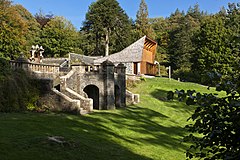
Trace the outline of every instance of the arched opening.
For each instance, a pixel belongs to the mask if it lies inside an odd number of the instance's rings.
[[[60,91],[60,84],[57,85],[53,87],[55,88],[55,89],[59,91]]]
[[[89,96],[87,97],[93,99],[93,109],[99,109],[99,88],[94,85],[89,85],[85,87],[83,91]]]
[[[117,85],[116,84],[114,88],[116,89],[114,89],[115,99],[115,107],[117,108],[121,107],[121,96],[120,87]]]

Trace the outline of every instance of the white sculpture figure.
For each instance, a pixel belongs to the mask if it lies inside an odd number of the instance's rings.
[[[43,58],[43,54],[44,50],[42,46],[39,47],[39,45],[34,46],[33,44],[30,51],[31,55],[30,61],[35,62],[41,63]]]

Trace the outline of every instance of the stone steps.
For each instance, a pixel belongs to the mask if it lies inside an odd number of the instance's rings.
[[[80,115],[84,115],[90,113],[88,111],[82,108],[81,107],[80,114]]]

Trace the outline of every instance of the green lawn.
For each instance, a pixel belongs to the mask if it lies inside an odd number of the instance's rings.
[[[132,91],[141,95],[141,103],[122,109],[107,111],[96,111],[91,114],[83,116],[65,114],[43,113],[0,113],[0,160],[68,160],[80,160],[78,159],[91,160],[132,160],[150,159],[163,160],[182,160],[186,158],[184,152],[186,145],[180,141],[186,133],[183,127],[187,124],[186,120],[190,116],[195,107],[185,105],[177,101],[170,102],[165,99],[167,91],[178,89],[193,89],[203,92],[210,92],[206,86],[197,85],[192,83],[184,83],[173,80],[170,81],[164,78],[153,78],[139,84]],[[48,140],[48,136],[62,136],[67,143],[59,144]]]

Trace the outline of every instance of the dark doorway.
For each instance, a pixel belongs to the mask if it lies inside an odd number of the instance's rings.
[[[138,68],[138,67],[137,63],[134,63],[134,74],[137,75],[138,73],[137,74]]]
[[[115,91],[114,89],[115,99],[115,106],[116,108],[120,108],[121,106],[121,96],[120,87],[117,85],[115,85]]]
[[[94,85],[89,85],[85,87],[83,91],[88,95],[88,98],[92,98],[93,100],[93,109],[99,109],[99,88]]]
[[[57,85],[53,87],[55,88],[55,89],[59,91],[60,91],[60,84]]]

